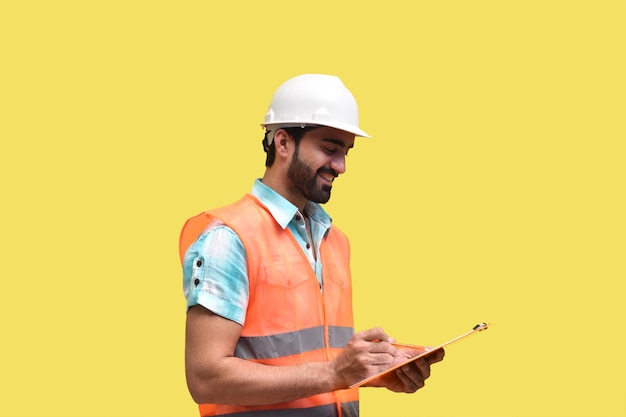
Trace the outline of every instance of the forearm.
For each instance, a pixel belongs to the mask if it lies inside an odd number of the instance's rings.
[[[245,406],[254,405],[265,405],[294,400],[339,389],[345,388],[345,384],[329,362],[315,362],[289,366],[269,366],[233,357],[222,359],[219,363],[209,366],[187,368],[187,377],[189,388],[193,398],[198,403],[216,403]]]
[[[389,338],[381,328],[370,329],[354,334],[340,353],[329,362],[310,362],[288,366],[272,366],[234,357],[237,342],[241,335],[241,326],[214,314],[199,305],[188,310],[185,355],[187,381],[190,393],[197,403],[215,403],[237,405],[268,405],[303,398],[314,395],[346,388],[353,383],[388,368],[392,363],[397,354],[397,349],[387,342]]]

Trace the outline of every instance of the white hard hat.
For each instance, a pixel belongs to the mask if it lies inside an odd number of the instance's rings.
[[[309,126],[314,125],[330,127],[349,132],[359,137],[371,137],[359,128],[358,106],[355,99],[339,78],[335,76],[319,74],[305,74],[291,78],[278,87],[274,94],[264,121],[261,125],[269,130],[273,127],[277,128],[295,126]],[[270,144],[273,137],[273,131],[269,138]]]

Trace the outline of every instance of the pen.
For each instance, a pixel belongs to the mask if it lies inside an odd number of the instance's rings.
[[[389,343],[393,346],[399,348],[405,348],[418,350],[425,351],[429,350],[429,348],[423,346],[407,344],[399,343],[392,342],[394,343]]]
[[[418,350],[425,351],[429,350],[430,348],[428,347],[416,345],[408,344],[393,342],[388,342],[388,343],[397,348],[405,348]],[[372,342],[382,342],[382,340],[376,339],[377,340],[372,340]]]

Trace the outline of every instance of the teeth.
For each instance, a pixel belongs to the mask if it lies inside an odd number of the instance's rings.
[[[334,176],[329,176],[319,175],[325,180],[331,182],[333,182],[334,178]]]

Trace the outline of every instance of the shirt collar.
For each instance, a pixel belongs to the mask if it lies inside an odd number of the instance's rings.
[[[298,208],[283,197],[278,193],[266,185],[258,178],[254,184],[251,193],[254,196],[266,207],[279,225],[284,229],[288,226],[289,222],[298,214]],[[311,201],[307,201],[305,207],[306,214],[312,219],[323,225],[326,229],[330,227],[332,220],[325,210],[317,203]]]

